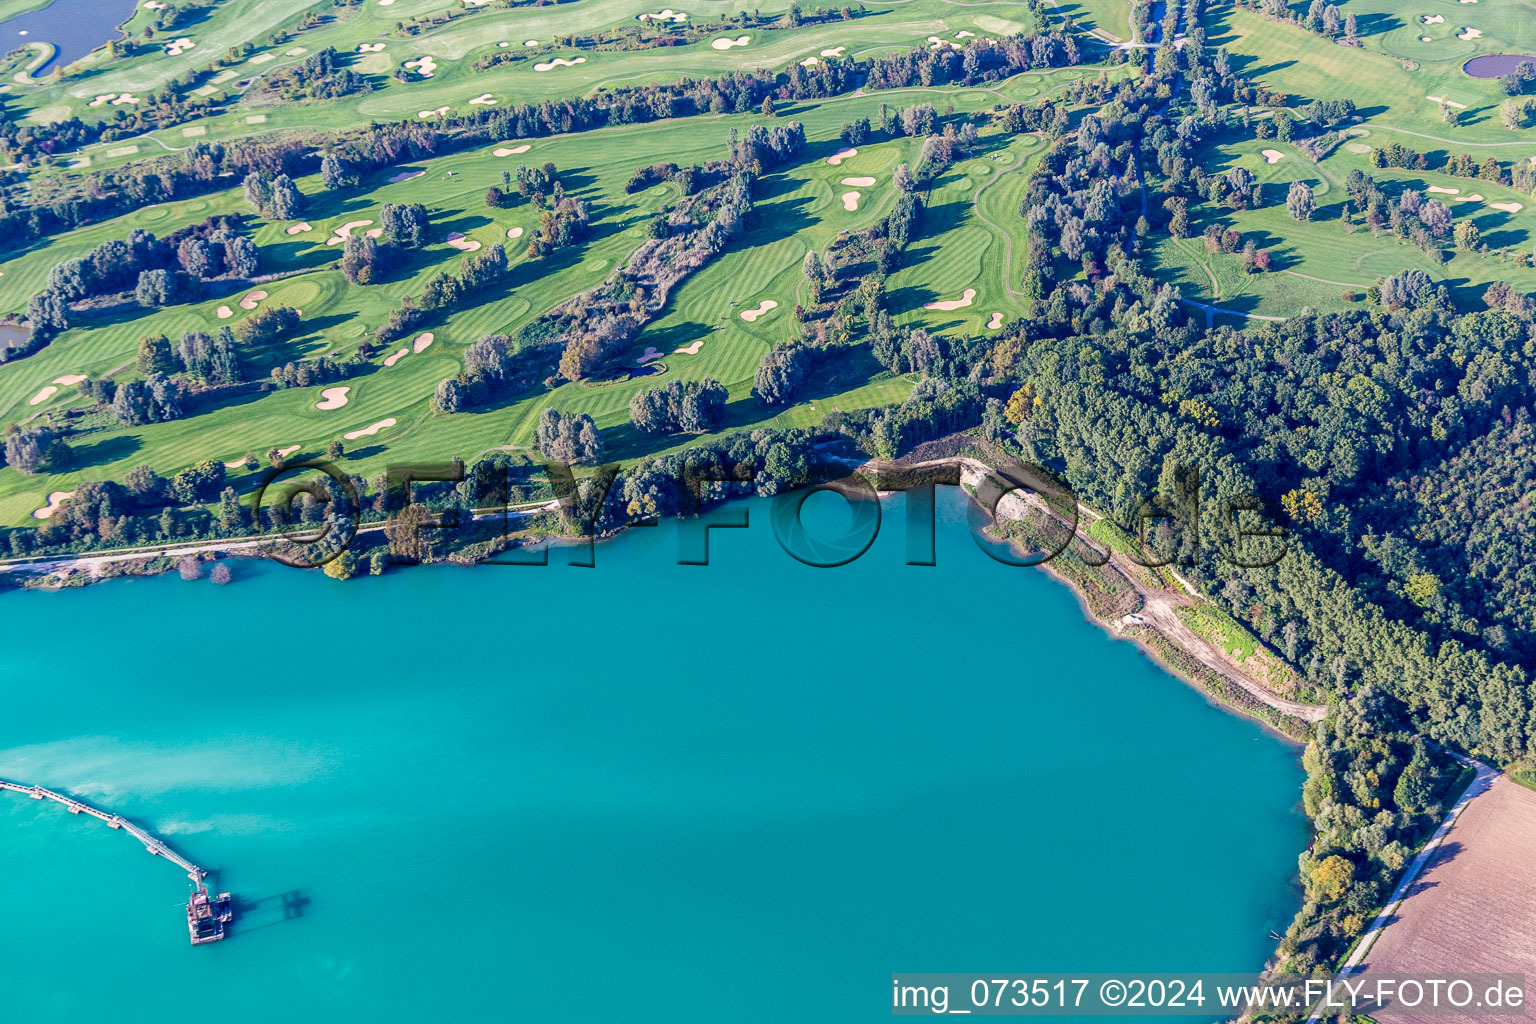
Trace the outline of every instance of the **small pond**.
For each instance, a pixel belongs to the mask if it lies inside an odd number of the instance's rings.
[[[1516,73],[1520,65],[1527,62],[1536,63],[1536,56],[1515,54],[1490,54],[1472,58],[1463,65],[1463,71],[1470,76],[1479,79],[1492,79]]]

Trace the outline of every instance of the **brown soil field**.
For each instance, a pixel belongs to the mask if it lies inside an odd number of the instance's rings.
[[[1434,972],[1525,972],[1529,997],[1536,979],[1536,793],[1500,776],[1465,808],[1369,952],[1359,974],[1408,974]],[[1505,1018],[1382,1012],[1374,1016],[1384,1024],[1475,1022],[1488,1024]]]

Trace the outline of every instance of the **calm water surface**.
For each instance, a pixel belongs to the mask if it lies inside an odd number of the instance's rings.
[[[122,0],[54,0],[47,7],[0,22],[0,53],[30,41],[41,41],[54,44],[58,48],[53,60],[33,72],[34,77],[40,77],[56,67],[62,67],[115,38],[122,37],[116,28],[134,13],[135,3]]]
[[[1297,906],[1291,880],[1307,831],[1296,807],[1302,776],[1295,749],[1220,709],[1085,621],[1071,593],[1036,571],[1000,566],[972,544],[953,492],[941,503],[937,569],[908,567],[900,517],[890,514],[875,547],[850,567],[818,571],[791,560],[775,543],[764,502],[751,502],[752,528],[712,533],[712,567],[677,567],[678,525],[636,531],[597,550],[597,568],[493,568],[422,568],[339,584],[318,574],[238,562],[232,586],[162,576],[66,592],[5,595],[6,653],[0,668],[0,776],[68,789],[150,826],[251,903],[224,944],[192,949],[184,928],[185,879],[122,834],[12,794],[0,794],[0,963],[0,995],[10,1020],[181,1020],[196,1000],[218,1021],[420,1020],[849,1022],[887,1019],[891,971],[1257,970]],[[834,496],[816,496],[806,507],[813,524],[847,518]]]

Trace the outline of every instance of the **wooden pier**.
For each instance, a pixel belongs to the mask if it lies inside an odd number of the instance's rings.
[[[208,872],[176,852],[161,840],[121,816],[104,811],[84,802],[38,785],[25,785],[0,779],[0,791],[10,791],[22,794],[36,800],[50,800],[65,806],[72,814],[86,814],[105,822],[109,828],[126,832],[139,841],[148,853],[174,863],[184,871],[196,888],[188,907],[189,930],[195,945],[224,938],[223,925],[231,919],[232,896],[224,892],[215,897],[210,896],[205,881]],[[210,922],[210,903],[218,907]]]

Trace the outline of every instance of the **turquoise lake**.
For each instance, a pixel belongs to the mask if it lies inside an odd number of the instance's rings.
[[[994,562],[968,536],[959,493],[940,500],[936,568],[908,566],[898,499],[870,551],[841,569],[810,569],[779,549],[763,501],[750,502],[751,529],[711,531],[711,566],[678,566],[679,531],[696,537],[697,522],[633,531],[596,549],[596,568],[571,568],[558,550],[547,567],[416,568],[339,583],[316,573],[236,560],[230,586],[163,576],[62,592],[5,594],[6,656],[0,663],[0,777],[64,789],[148,826],[248,903],[225,942],[195,949],[186,942],[186,878],[124,834],[16,794],[0,793],[0,1000],[8,1020],[412,1021],[475,1018],[540,1022],[871,1021],[888,1018],[892,971],[1257,971],[1299,904],[1292,877],[1307,836],[1297,749],[1219,707],[1085,620],[1073,594],[1041,572]],[[839,498],[819,494],[805,508],[817,530],[847,518]]]

